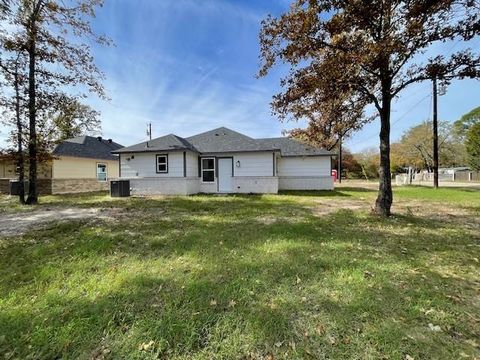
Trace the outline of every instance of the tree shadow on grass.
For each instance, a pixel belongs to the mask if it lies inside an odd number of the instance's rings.
[[[177,277],[174,271],[164,274],[132,274],[99,295],[89,293],[82,296],[74,295],[75,289],[64,289],[64,294],[50,292],[41,296],[40,303],[0,312],[0,330],[7,335],[0,347],[5,352],[15,351],[15,355],[22,357],[31,354],[37,358],[89,357],[104,348],[110,349],[112,357],[145,357],[148,353],[166,357],[222,354],[221,357],[236,357],[254,352],[261,354],[274,353],[279,357],[289,351],[292,357],[301,358],[311,353],[326,354],[330,357],[354,356],[365,352],[365,341],[369,342],[369,351],[376,356],[395,356],[400,349],[415,357],[436,354],[439,358],[452,356],[464,349],[474,353],[473,347],[464,344],[460,348],[457,341],[451,338],[451,332],[429,335],[406,344],[402,339],[412,335],[411,329],[417,327],[424,333],[429,331],[427,324],[433,320],[420,311],[422,307],[431,306],[454,314],[464,307],[452,302],[446,295],[468,288],[474,293],[471,283],[453,278],[447,279],[434,272],[418,273],[401,273],[361,262],[352,262],[352,257],[361,255],[354,250],[344,256],[329,259],[329,253],[312,260],[310,251],[301,251],[295,247],[285,250],[282,256],[273,256],[271,260],[260,259],[216,264],[193,276]],[[474,338],[474,334],[463,322],[465,315],[454,321],[454,331],[466,339]],[[139,345],[155,341],[147,353],[138,350]],[[365,265],[374,274],[364,277]],[[427,298],[418,289],[431,292]],[[353,283],[343,274],[348,274],[355,279]],[[433,290],[440,285],[444,288],[441,292]],[[292,343],[296,344],[292,354]]]
[[[280,202],[263,204],[261,198],[212,199],[203,204],[198,198],[184,198],[149,202],[144,209],[165,208],[165,212],[147,211],[130,212],[130,221],[113,225],[106,222],[67,223],[54,228],[28,234],[19,241],[9,241],[2,247],[0,261],[3,304],[0,309],[0,333],[7,334],[0,350],[24,357],[32,353],[38,358],[73,357],[89,357],[107,347],[113,358],[164,356],[237,358],[253,353],[260,357],[272,352],[277,357],[304,358],[310,353],[331,357],[354,357],[359,355],[402,357],[398,349],[404,348],[413,357],[456,354],[449,333],[436,334],[419,340],[423,347],[404,342],[399,334],[408,336],[411,328],[416,326],[429,331],[426,323],[434,321],[419,313],[419,308],[429,306],[446,307],[451,313],[474,312],[472,305],[453,304],[445,295],[462,291],[470,300],[474,295],[472,281],[446,277],[434,270],[427,270],[426,258],[448,251],[464,251],[458,246],[472,242],[470,238],[437,239],[434,232],[441,224],[417,223],[411,231],[403,231],[412,218],[398,218],[392,221],[344,210],[316,219],[305,206],[287,207]],[[445,319],[470,339],[462,314],[458,319]],[[138,350],[139,344],[155,342],[148,351]],[[464,350],[473,353],[472,347],[464,346]]]

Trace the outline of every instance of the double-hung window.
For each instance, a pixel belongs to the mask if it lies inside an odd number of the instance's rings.
[[[100,181],[104,182],[107,181],[107,164],[97,163],[97,180]]]
[[[201,161],[201,170],[202,182],[214,182],[215,180],[215,158],[202,158]]]
[[[164,154],[162,155],[156,155],[156,172],[159,173],[168,173],[168,155]]]

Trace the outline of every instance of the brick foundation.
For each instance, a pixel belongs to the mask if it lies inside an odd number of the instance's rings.
[[[47,195],[52,194],[52,180],[50,179],[37,179],[37,193],[40,195]],[[3,194],[10,194],[10,181],[16,179],[0,179],[0,193]],[[25,187],[25,194],[28,194],[28,182]]]
[[[105,182],[99,182],[96,178],[91,179],[87,179],[53,179],[52,182],[51,191],[53,194],[57,194],[80,193],[85,192],[104,191],[109,190],[109,181]]]
[[[10,179],[6,178],[2,178],[1,180],[0,178],[0,194],[9,194],[9,185]]]

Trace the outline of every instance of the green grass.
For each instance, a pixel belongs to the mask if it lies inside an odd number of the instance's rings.
[[[463,189],[433,189],[411,187],[395,189],[395,199],[401,202],[418,201],[431,210],[438,204],[446,204],[453,212],[443,216],[402,212],[387,220],[370,214],[368,206],[361,210],[348,210],[348,201],[373,202],[376,192],[348,187],[334,192],[290,192],[275,196],[207,196],[113,199],[103,194],[43,197],[39,208],[64,206],[115,208],[119,216],[113,219],[53,223],[47,228],[29,232],[23,236],[0,239],[0,352],[7,358],[87,358],[261,359],[273,354],[275,359],[356,358],[404,359],[408,355],[416,359],[480,358],[480,263],[480,223],[478,219],[480,192]],[[338,210],[317,217],[314,210],[320,201],[337,204]],[[7,212],[14,200],[1,197],[0,210]],[[440,327],[440,331],[431,331],[429,324]]]

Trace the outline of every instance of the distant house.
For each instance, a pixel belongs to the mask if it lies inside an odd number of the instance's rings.
[[[333,190],[333,180],[331,174],[331,158],[334,154],[324,149],[312,147],[293,139],[284,137],[278,138],[255,139],[229,129],[222,127],[203,133],[185,138],[172,134],[113,151],[120,156],[120,178],[130,180],[130,186],[133,194],[183,194],[206,193],[276,193],[280,190]]]
[[[119,144],[114,142],[110,139],[103,139],[100,137],[82,136],[65,140],[57,145],[51,155],[51,159],[38,165],[38,186],[40,194],[50,194],[73,193],[105,190],[109,188],[108,179],[119,177],[119,169],[118,156],[112,154],[113,151],[123,147]],[[0,161],[0,192],[8,192],[8,184],[10,180],[18,178],[14,161],[10,156],[4,156]]]

